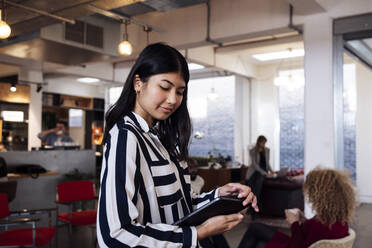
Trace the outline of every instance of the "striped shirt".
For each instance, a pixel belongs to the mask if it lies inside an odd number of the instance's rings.
[[[214,199],[218,194],[218,189],[201,195],[191,194],[190,177],[186,163],[178,161],[168,153],[156,135],[151,132],[147,123],[142,117],[133,112],[120,121],[110,130],[105,146],[100,180],[101,184],[97,220],[97,236],[100,247],[198,247],[196,227],[179,227],[172,224],[195,209]]]

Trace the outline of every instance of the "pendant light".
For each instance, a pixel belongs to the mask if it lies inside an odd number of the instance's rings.
[[[11,33],[11,29],[9,25],[6,23],[5,16],[5,1],[3,0],[2,3],[2,8],[0,10],[0,39],[5,39],[9,37]]]
[[[152,30],[152,28],[148,26],[144,26],[143,29],[146,33],[146,44],[148,47],[149,43],[149,34]]]
[[[133,48],[131,44],[128,40],[128,37],[127,26],[129,23],[129,21],[127,20],[123,23],[125,24],[125,28],[124,37],[123,41],[120,42],[118,46],[118,50],[119,54],[126,56],[130,56],[132,54]]]
[[[16,84],[11,84],[10,88],[8,89],[12,92],[16,92],[17,91]]]

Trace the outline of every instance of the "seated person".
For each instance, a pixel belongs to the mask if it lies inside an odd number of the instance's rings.
[[[251,187],[258,200],[260,205],[260,197],[263,183],[265,177],[274,177],[275,175],[271,167],[269,162],[270,158],[270,150],[265,146],[267,141],[266,136],[260,135],[257,139],[256,144],[253,148],[249,150],[250,160],[250,165],[248,168],[246,176],[246,184]]]
[[[318,168],[313,170],[307,175],[303,188],[304,194],[308,202],[312,204],[312,207],[316,214],[313,218],[306,220],[299,209],[285,211],[286,219],[291,225],[291,237],[288,236],[278,231],[274,228],[260,223],[251,223],[238,248],[243,248],[256,247],[259,242],[267,242],[265,248],[303,248],[308,247],[317,241],[324,239],[337,239],[342,238],[348,235],[348,224],[351,220],[353,215],[356,202],[355,197],[354,188],[350,179],[346,173],[333,169],[326,169]]]
[[[43,131],[38,134],[38,138],[45,142],[45,145],[52,146],[57,146],[63,142],[74,142],[74,140],[68,136],[66,134],[67,123],[66,123],[62,121],[58,121],[55,128]]]
[[[188,165],[190,176],[191,184],[191,188],[192,192],[196,194],[200,194],[203,187],[205,183],[203,178],[197,174],[198,170],[197,166],[197,162],[195,159],[191,159],[191,157],[188,161]]]

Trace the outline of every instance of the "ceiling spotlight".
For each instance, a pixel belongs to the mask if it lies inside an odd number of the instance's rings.
[[[11,92],[16,92],[17,90],[17,89],[15,84],[11,84],[10,89]]]
[[[2,3],[2,9],[0,9],[0,39],[5,39],[9,37],[11,33],[11,29],[9,25],[6,23],[5,18],[5,11],[4,7],[5,5],[5,1],[3,0]]]
[[[252,55],[254,58],[260,61],[267,61],[271,60],[284,59],[296,57],[304,56],[304,49],[287,49],[287,50],[269,53],[257,54]]]
[[[119,55],[120,54],[126,56],[128,56],[132,54],[133,48],[131,44],[128,40],[128,37],[127,26],[129,23],[130,22],[126,20],[124,23],[125,24],[125,28],[124,37],[123,41],[119,43],[118,48]]]
[[[96,83],[100,81],[99,79],[90,77],[81,77],[83,78],[78,78],[77,80],[78,82],[87,83]]]
[[[36,92],[39,93],[42,89],[43,88],[42,85],[38,84],[37,87]]]

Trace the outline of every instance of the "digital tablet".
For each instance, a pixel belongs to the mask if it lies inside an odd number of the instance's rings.
[[[210,202],[197,209],[181,219],[174,223],[174,225],[183,226],[196,226],[201,224],[208,219],[215,216],[222,215],[226,215],[236,213],[246,208],[249,204],[246,206],[241,205],[246,198],[238,198],[235,196],[222,196],[216,198]]]

